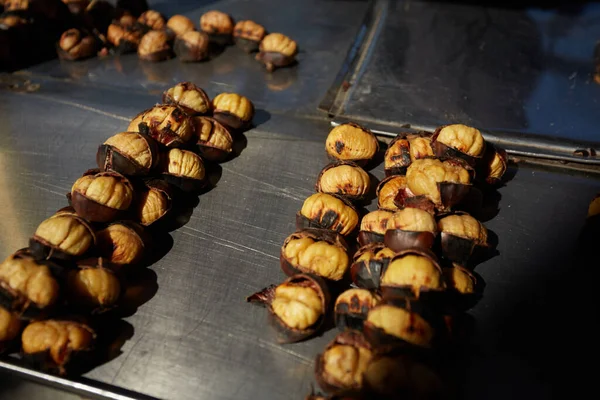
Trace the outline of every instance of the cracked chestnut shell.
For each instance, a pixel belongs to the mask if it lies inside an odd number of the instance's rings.
[[[58,54],[61,59],[70,61],[86,59],[95,55],[98,48],[98,44],[95,37],[75,28],[73,28],[66,31],[62,34],[57,47]]]
[[[114,171],[124,175],[137,176],[147,175],[158,164],[158,148],[155,141],[146,135],[138,132],[121,132],[107,139],[103,144],[99,146],[96,158],[97,164],[100,169],[104,171]]]
[[[405,208],[395,212],[387,221],[384,243],[391,249],[397,252],[414,247],[428,249],[432,248],[437,234],[437,224],[434,218],[429,212],[416,208]]]
[[[143,260],[145,255],[147,236],[143,228],[138,224],[132,221],[120,221],[111,224],[105,228],[97,232],[97,251],[99,255],[109,261],[117,270],[125,266],[134,266],[140,264]]]
[[[260,43],[259,48],[259,52],[255,58],[265,65],[266,69],[270,72],[277,68],[284,67],[293,64],[295,61],[295,57],[298,52],[298,47],[296,42],[287,36],[280,33],[272,33],[265,36]]]
[[[141,60],[154,62],[163,61],[172,57],[172,51],[169,42],[168,36],[165,31],[151,30],[141,37],[137,50],[138,55]]]
[[[235,93],[221,93],[214,98],[212,102],[213,110],[213,118],[220,122],[222,124],[234,130],[243,129],[247,127],[251,124],[255,111],[253,103],[246,97]]]
[[[383,346],[392,348],[394,347],[415,346],[418,348],[429,348],[432,346],[434,337],[434,330],[430,323],[419,314],[408,309],[391,303],[383,303],[376,306],[370,310],[364,323],[364,334],[368,341],[375,347]]]
[[[450,312],[463,312],[474,306],[481,297],[477,278],[468,270],[454,263],[451,267],[446,267],[442,269],[447,288],[447,297],[446,305]]]
[[[183,150],[172,148],[163,156],[161,168],[162,177],[169,183],[179,188],[185,192],[190,192],[197,191],[204,187],[207,181],[206,176],[206,172],[202,158],[193,151]]]
[[[158,105],[139,114],[133,119],[128,128],[129,132],[140,132],[146,134],[161,144],[167,147],[179,147],[190,141],[194,135],[194,126],[191,118],[183,110],[176,106],[168,105]]]
[[[77,369],[78,362],[89,357],[96,338],[95,331],[85,324],[72,321],[54,320],[45,320],[31,323],[24,330],[21,337],[22,355],[25,362],[39,369],[49,372],[57,372],[63,375],[67,373],[67,369]]]
[[[21,321],[18,315],[12,312],[1,306],[0,307],[0,355],[2,355],[4,351],[9,350],[13,342],[18,336],[20,332],[21,328]]]
[[[479,221],[467,213],[463,212],[457,212],[444,216],[438,222],[438,230],[440,231],[442,255],[446,258],[461,265],[465,264],[471,256],[476,247],[487,247],[488,233],[484,225]]]
[[[319,174],[315,187],[316,191],[329,194],[335,194],[346,197],[350,200],[362,200],[369,191],[370,183],[369,175],[363,169],[353,162],[338,161],[329,164],[323,168]]]
[[[308,197],[304,202],[301,210],[297,213],[296,220],[296,225],[297,229],[312,228],[320,228],[335,231],[345,236],[350,234],[354,231],[358,224],[359,217],[357,212],[348,200],[338,196],[321,193],[317,193]]]
[[[129,180],[124,176],[118,173],[112,171],[102,172],[98,170],[89,170],[73,184],[70,196],[71,204],[79,216],[91,222],[109,222],[115,220],[126,211],[132,203],[133,195],[133,188]]]
[[[270,325],[276,330],[278,343],[289,343],[301,341],[315,334],[322,326],[328,311],[329,299],[329,293],[325,282],[319,277],[307,274],[300,274],[290,277],[278,286],[272,285],[250,296],[245,300],[249,302],[262,304],[268,308]]]
[[[167,21],[166,28],[167,32],[173,40],[176,36],[181,36],[188,32],[195,31],[195,27],[193,21],[187,17],[182,15],[174,15]]]
[[[213,118],[207,117],[194,117],[193,120],[197,137],[196,149],[201,156],[207,160],[219,162],[225,160],[231,155],[233,148],[233,137],[226,127]]]
[[[384,210],[375,210],[367,214],[361,219],[360,230],[358,236],[358,243],[362,246],[372,243],[383,243],[385,233],[387,229],[387,225],[388,219],[392,216],[392,212]]]
[[[225,13],[215,10],[211,10],[202,15],[200,19],[200,29],[207,34],[212,42],[219,46],[226,46],[231,44],[232,40],[232,34],[234,26],[234,22],[231,16]]]
[[[260,43],[266,34],[265,28],[261,25],[251,20],[244,20],[236,23],[234,27],[233,34],[235,44],[247,53],[251,53],[257,51]]]
[[[359,288],[374,290],[378,290],[380,286],[381,275],[384,269],[390,261],[395,256],[395,252],[388,248],[382,243],[370,243],[358,249],[353,258],[353,263],[350,270],[352,282]]]
[[[329,157],[336,160],[347,161],[352,161],[362,166],[368,163],[375,156],[379,149],[379,144],[374,134],[369,130],[355,123],[347,123],[334,127],[328,135],[325,145],[326,151]]]
[[[431,144],[436,156],[440,157],[459,158],[465,160],[469,165],[474,166],[481,160],[484,154],[486,145],[485,141],[481,133],[478,129],[461,124],[452,124],[438,127],[431,138]]]
[[[407,187],[407,181],[405,176],[397,175],[393,175],[382,180],[378,185],[376,189],[376,194],[378,201],[377,205],[380,210],[397,211],[399,208],[394,201],[396,197],[406,191]]]
[[[496,185],[500,183],[507,169],[508,163],[507,154],[505,150],[497,146],[492,145],[491,143],[487,143],[485,152],[483,158],[480,162],[477,169],[477,176],[485,180],[485,182],[491,185]]]
[[[203,32],[193,31],[189,31],[176,38],[174,44],[174,51],[179,60],[183,62],[198,62],[207,59],[209,55],[209,38],[207,34]]]
[[[280,254],[280,261],[281,267],[284,273],[289,276],[304,273],[308,273],[316,275],[329,280],[338,281],[343,278],[349,266],[349,258],[347,252],[348,247],[342,236],[334,232],[318,229],[305,229],[292,234],[286,238],[282,246]]]
[[[91,259],[79,264],[79,268],[68,271],[66,281],[66,288],[67,298],[71,306],[94,313],[101,313],[114,307],[119,299],[121,292],[121,284],[119,280],[111,270],[102,267],[101,262],[96,259]]]
[[[352,329],[362,330],[363,324],[370,309],[377,305],[381,301],[381,297],[374,293],[368,290],[359,288],[351,288],[341,293],[338,297],[334,305],[335,321],[336,325],[339,330]]]
[[[95,245],[96,239],[94,231],[87,222],[76,214],[74,209],[70,208],[65,208],[58,211],[56,214],[45,220],[39,225],[29,242],[29,250],[34,258],[41,260],[49,260],[66,261],[82,257]]]
[[[164,18],[160,12],[153,10],[147,10],[140,15],[137,21],[138,23],[148,30],[155,30],[159,31],[165,29],[166,23]]]
[[[145,182],[146,188],[140,194],[136,204],[136,219],[142,226],[150,226],[160,221],[164,220],[168,216],[172,206],[172,191],[168,183],[162,180],[156,179]]]
[[[170,88],[163,93],[163,103],[167,104],[171,104],[179,107],[189,115],[195,115],[206,114],[211,111],[211,103],[206,93],[200,88],[190,82],[182,82]]]
[[[369,343],[360,331],[352,330],[348,330],[338,334],[326,347],[322,353],[317,355],[315,363],[315,373],[316,381],[322,389],[330,393],[341,394],[358,394],[362,390],[364,374],[372,358],[374,352]]]
[[[113,23],[108,28],[107,35],[107,39],[114,47],[115,52],[118,54],[124,54],[136,52],[140,43],[141,39],[144,34],[143,30],[135,26],[128,26],[121,23]]]
[[[430,141],[431,133],[425,132],[420,132],[415,134],[407,133],[398,134],[389,144],[384,157],[384,167],[386,176],[399,175],[405,175],[408,167],[414,160],[434,155],[430,145]]]

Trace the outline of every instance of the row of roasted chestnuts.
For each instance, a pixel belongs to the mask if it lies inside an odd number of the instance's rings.
[[[371,131],[355,123],[345,123],[332,128],[326,140],[325,150],[332,163],[325,166],[318,175],[314,194],[306,199],[296,216],[296,231],[285,239],[281,248],[280,267],[289,278],[279,285],[272,285],[249,297],[248,301],[265,305],[280,343],[296,342],[314,335],[331,315],[340,332],[315,360],[315,375],[319,386],[334,397],[311,395],[307,399],[332,398],[437,398],[443,391],[443,382],[432,361],[440,350],[453,343],[458,316],[475,305],[481,296],[483,281],[472,271],[474,255],[479,251],[485,252],[491,246],[486,227],[461,207],[466,197],[480,184],[498,184],[507,168],[506,152],[485,141],[479,130],[460,124],[443,126],[432,132],[401,133],[390,142],[384,156],[385,178],[375,188],[364,168],[373,164],[380,150],[380,143]],[[359,210],[374,190],[378,208],[361,217]],[[342,287],[345,282],[352,283],[349,289]]]
[[[195,195],[208,184],[210,163],[227,159],[232,153],[233,144],[237,133],[251,125],[254,109],[250,100],[237,94],[223,93],[211,101],[204,91],[189,82],[182,82],[164,92],[162,103],[135,116],[126,131],[111,136],[100,145],[96,157],[98,169],[90,169],[75,181],[67,197],[70,204],[40,223],[30,240],[28,247],[17,251],[0,263],[0,354],[13,354],[35,368],[60,374],[77,373],[80,365],[93,366],[96,342],[95,314],[118,317],[110,311],[128,306],[127,286],[153,259],[153,243],[158,244],[161,232],[176,215],[173,204],[186,196]],[[279,301],[274,304],[285,312],[285,307],[277,306],[294,297],[283,289],[278,291]],[[313,304],[317,318],[323,319],[326,301]]]

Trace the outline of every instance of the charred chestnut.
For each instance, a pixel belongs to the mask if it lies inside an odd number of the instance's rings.
[[[39,225],[29,243],[29,249],[32,255],[39,260],[51,259],[60,260],[68,260],[84,256],[89,249],[95,244],[96,239],[94,231],[84,219],[75,214],[74,209],[69,210],[63,209],[44,221]]]
[[[382,180],[376,188],[376,194],[378,199],[378,203],[377,205],[379,209],[390,211],[395,211],[399,209],[394,200],[399,193],[407,190],[407,181],[405,176],[395,175],[394,176],[390,176]]]
[[[353,263],[351,267],[351,277],[353,282],[357,287],[372,290],[378,290],[380,286],[381,275],[384,269],[390,261],[395,256],[395,252],[388,248],[382,243],[371,243],[358,249],[353,258]]]
[[[0,306],[0,355],[5,351],[19,334],[21,327],[21,321],[19,317],[15,313],[11,312],[4,308],[5,307]]]
[[[388,219],[392,216],[392,212],[384,210],[377,210],[368,213],[362,218],[358,238],[358,243],[362,246],[372,243],[383,243],[385,234],[387,227]]]
[[[94,313],[101,312],[113,307],[119,299],[121,291],[121,285],[119,279],[108,269],[99,266],[95,262],[91,265],[80,264],[80,268],[68,271],[66,282],[66,291],[69,302],[72,306],[94,312]]]
[[[80,357],[85,357],[92,349],[96,336],[94,331],[87,325],[71,321],[51,320],[32,322],[24,330],[21,338],[23,354],[25,360],[45,371],[56,371],[62,374],[66,374],[69,363]]]
[[[107,171],[114,171],[126,175],[146,175],[158,164],[158,149],[154,140],[143,134],[135,132],[121,132],[107,139],[98,149],[96,159],[98,167],[102,170]]]
[[[107,222],[112,221],[129,208],[133,198],[133,187],[127,178],[120,174],[112,171],[100,172],[97,170],[89,170],[73,184],[71,192],[71,204],[79,216],[91,222]]]
[[[491,185],[495,185],[500,183],[507,169],[508,161],[506,151],[500,147],[487,143],[483,159],[480,163],[480,167],[478,170],[478,177],[481,176],[485,181],[487,183]]]
[[[211,103],[206,93],[200,88],[190,82],[182,82],[170,88],[163,93],[163,103],[175,105],[183,109],[188,115],[208,114],[211,110]]]
[[[142,227],[131,221],[125,221],[121,222],[116,222],[97,232],[97,245],[98,253],[112,264],[118,267],[122,267],[128,265],[135,265],[140,263],[144,258],[146,236]]]
[[[234,21],[228,14],[215,10],[211,10],[202,15],[200,19],[200,27],[202,31],[209,35],[211,41],[220,46],[225,46],[231,44],[231,37],[234,26]]]
[[[369,130],[354,123],[346,123],[338,126],[332,129],[327,137],[325,146],[327,153],[331,158],[344,161],[352,161],[360,165],[364,165],[370,161],[376,154],[379,148],[378,142],[374,134]]]
[[[408,166],[411,164],[410,151],[410,144],[405,134],[399,134],[390,142],[384,156],[384,168],[386,176],[399,175],[404,175]]]
[[[298,229],[311,228],[319,228],[326,229],[338,232],[343,235],[348,235],[354,231],[358,224],[358,213],[348,201],[340,197],[322,193],[316,193],[307,198],[304,202],[302,208],[298,213],[296,217],[296,225]]]
[[[373,353],[371,346],[360,331],[348,330],[337,335],[332,342],[328,344],[323,353],[318,355],[315,362],[315,375],[319,386],[328,392],[337,393],[357,393],[361,391],[363,383],[363,377],[368,365],[372,359]]]
[[[185,16],[181,15],[173,15],[167,22],[167,32],[172,38],[183,35],[188,32],[195,31],[195,26],[191,19]]]
[[[438,229],[441,235],[441,243],[442,253],[445,258],[463,265],[465,264],[472,254],[476,246],[486,247],[488,235],[487,230],[482,223],[467,213],[458,212],[451,215],[447,215],[438,221]]]
[[[296,42],[290,38],[280,33],[272,33],[265,36],[260,43],[259,48],[259,52],[256,56],[257,60],[264,64],[268,71],[270,72],[277,68],[284,67],[293,64],[295,61],[295,57],[298,51],[298,48]]]
[[[140,40],[139,45],[137,50],[139,58],[146,61],[156,62],[168,59],[172,57],[172,52],[169,43],[168,35],[163,31],[151,30],[144,35]]]
[[[128,131],[145,133],[158,142],[168,147],[177,147],[182,145],[191,140],[194,134],[194,127],[191,118],[184,113],[179,107],[167,105],[159,105],[145,111],[133,119],[128,128]]]
[[[415,208],[406,208],[397,211],[388,219],[384,241],[387,247],[397,252],[410,248],[418,247],[428,249],[432,248],[437,232],[437,224],[433,216],[426,211]]]
[[[439,127],[434,133],[431,139],[431,144],[436,156],[441,157],[461,158],[473,167],[482,158],[485,151],[485,141],[480,131],[475,128],[460,124],[453,124]]]
[[[316,229],[307,229],[292,234],[286,238],[281,249],[280,258],[280,262],[283,272],[290,276],[302,273],[308,273],[316,275],[329,280],[338,281],[342,279],[346,272],[349,266],[349,258],[347,254],[347,245],[342,237],[338,234],[334,232]]]
[[[434,336],[434,331],[430,323],[417,313],[396,305],[387,303],[383,303],[370,310],[364,325],[364,334],[373,346],[394,346],[411,345],[423,348],[427,348],[431,347]]]
[[[168,182],[186,192],[190,192],[199,190],[206,185],[206,173],[203,161],[200,156],[191,151],[172,148],[164,156],[162,160],[161,170],[163,178]]]
[[[351,200],[361,200],[369,192],[370,180],[369,175],[360,167],[356,163],[340,161],[329,164],[320,171],[315,188],[318,192],[338,195],[343,196]]]
[[[443,268],[443,273],[447,288],[449,298],[446,303],[450,311],[464,311],[475,305],[480,296],[478,292],[477,285],[478,285],[476,277],[466,269],[456,264],[451,267]]]
[[[214,98],[212,102],[213,108],[213,117],[222,124],[234,130],[243,129],[249,126],[252,121],[254,114],[254,105],[249,99],[241,95],[234,93],[221,93]]]
[[[352,288],[341,293],[336,300],[334,308],[336,325],[339,330],[352,329],[362,330],[363,324],[370,309],[377,305],[382,300],[379,296],[365,289],[359,289]]]
[[[107,39],[114,47],[116,53],[123,54],[136,52],[139,46],[141,39],[144,34],[142,30],[133,26],[127,26],[122,24],[112,23],[108,28],[107,35]]]
[[[171,189],[167,183],[161,180],[153,180],[146,182],[146,190],[140,193],[139,199],[136,206],[137,218],[138,222],[144,226],[150,226],[166,217],[171,209],[172,205]]]
[[[207,58],[209,54],[209,38],[207,34],[203,32],[193,31],[189,31],[176,38],[174,44],[174,51],[179,60],[183,62],[194,62],[201,61]]]
[[[61,59],[71,61],[84,59],[95,55],[98,47],[96,39],[92,36],[75,28],[73,28],[64,32],[61,36],[58,46],[58,54]]]
[[[246,301],[264,304],[268,307],[270,322],[277,332],[278,343],[292,343],[308,338],[317,332],[324,322],[329,302],[329,296],[325,282],[318,277],[306,274],[300,274],[289,278],[278,286],[272,285],[248,297]]]
[[[233,33],[236,45],[246,52],[251,53],[257,51],[260,43],[263,39],[266,33],[265,28],[253,21],[249,20],[245,20],[237,22],[234,28]]]
[[[194,117],[193,122],[195,126],[195,132],[198,137],[196,149],[203,158],[212,161],[223,161],[232,153],[233,147],[233,139],[228,129],[213,118],[207,117]]]
[[[161,13],[154,10],[147,10],[140,15],[137,21],[138,23],[148,30],[155,30],[159,31],[165,29],[166,25],[165,20]]]

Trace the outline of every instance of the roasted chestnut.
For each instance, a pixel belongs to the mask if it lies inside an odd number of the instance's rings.
[[[476,246],[487,247],[487,243],[488,235],[487,230],[481,222],[468,214],[463,212],[457,212],[453,214],[445,216],[438,221],[438,227],[441,237],[441,244],[442,254],[445,258],[463,265],[468,261]]]
[[[158,12],[154,10],[147,10],[140,15],[137,22],[148,30],[155,30],[159,31],[165,29],[166,25],[164,17]]]
[[[23,356],[25,361],[45,371],[56,371],[64,375],[67,371],[69,364],[79,358],[87,357],[93,347],[96,336],[95,332],[87,325],[72,321],[50,320],[32,322],[24,330],[21,337]]]
[[[438,127],[431,138],[431,144],[437,157],[441,157],[460,158],[464,160],[473,167],[482,158],[485,151],[485,141],[480,131],[475,128],[460,124],[454,124]]]
[[[477,280],[475,276],[466,269],[454,263],[452,267],[443,268],[443,273],[447,288],[448,300],[446,304],[450,312],[457,311],[464,311],[474,306],[480,297]]]
[[[49,267],[39,263],[26,253],[22,252],[17,252],[4,260],[0,265],[0,305],[10,311],[14,311],[20,313],[35,313],[49,309],[57,303],[59,296],[59,284],[52,274]]]
[[[211,110],[211,103],[206,93],[200,88],[190,82],[182,82],[170,88],[163,93],[163,103],[175,105],[183,109],[188,115],[208,114]]]
[[[148,5],[146,0],[117,0],[116,5],[120,10],[125,10],[132,14],[132,15],[137,16],[141,15],[143,12],[148,10]]]
[[[432,134],[428,132],[421,132],[411,135],[406,135],[410,145],[410,157],[411,163],[418,159],[420,159],[434,156],[433,150],[431,146],[431,138]]]
[[[268,307],[270,322],[277,332],[277,339],[279,343],[292,343],[308,338],[317,332],[324,322],[329,302],[329,296],[327,288],[323,280],[318,277],[306,274],[300,274],[291,277],[278,286],[272,285],[248,297],[247,302],[261,303]]]
[[[245,20],[237,22],[234,28],[233,33],[236,45],[246,52],[251,53],[257,51],[260,43],[263,39],[266,33],[265,28],[253,21],[249,20]]]
[[[100,169],[106,171],[114,171],[126,175],[146,175],[158,164],[158,149],[154,140],[144,134],[136,132],[121,132],[107,139],[98,149],[96,157],[97,164]]]
[[[377,305],[382,300],[379,296],[365,289],[353,288],[345,291],[338,296],[334,308],[336,325],[339,330],[352,329],[362,330],[363,324],[370,309]]]
[[[146,244],[146,234],[141,226],[131,221],[124,221],[120,222],[116,222],[97,232],[97,246],[98,254],[105,258],[114,266],[118,268],[128,265],[134,265],[138,264],[144,259]]]
[[[140,193],[138,201],[136,205],[137,217],[137,221],[144,226],[150,226],[166,217],[171,209],[172,205],[171,189],[167,183],[161,180],[153,180],[146,182],[146,190]]]
[[[401,251],[384,267],[381,278],[380,287],[383,297],[391,300],[399,298],[414,300],[439,300],[443,291],[445,290],[445,285],[442,274],[442,270],[433,252],[423,249],[414,248]]]
[[[234,93],[221,93],[214,98],[212,102],[213,108],[213,117],[222,124],[234,130],[243,129],[247,127],[251,124],[254,114],[254,105],[249,99],[241,95]]]
[[[233,139],[228,129],[213,118],[207,117],[194,117],[193,120],[196,134],[198,137],[196,149],[203,158],[212,161],[223,161],[232,153],[233,147]]]
[[[388,219],[392,216],[392,212],[384,210],[377,210],[368,213],[362,218],[358,238],[358,243],[362,246],[372,243],[378,242],[383,243],[385,233],[387,229],[387,225]]]
[[[209,38],[207,34],[203,32],[193,31],[189,31],[176,38],[174,44],[174,51],[179,60],[183,62],[194,62],[201,61],[207,58],[209,54]]]
[[[102,172],[98,170],[89,170],[73,184],[70,198],[71,204],[79,216],[91,222],[108,222],[118,218],[118,216],[128,209],[131,204],[133,197],[133,187],[127,178],[120,174],[112,171]]]
[[[281,249],[280,258],[280,262],[283,272],[290,276],[302,273],[308,273],[316,275],[329,280],[338,281],[342,279],[349,267],[349,258],[347,254],[347,245],[343,238],[335,232],[318,229],[306,229],[292,234],[286,238]]]
[[[141,39],[144,34],[142,30],[133,26],[127,26],[122,24],[112,23],[108,28],[107,35],[107,39],[114,47],[115,52],[119,54],[123,54],[136,52],[140,43]]]
[[[191,140],[194,134],[194,127],[191,118],[179,107],[167,105],[158,105],[142,113],[134,118],[128,127],[128,131],[145,133],[160,143],[168,147],[177,147],[182,145]]]
[[[409,165],[416,159],[433,156],[433,151],[430,145],[430,140],[431,134],[427,132],[421,132],[414,134],[398,134],[389,144],[384,157],[385,176],[400,175],[404,175]]]
[[[357,212],[347,200],[337,196],[321,193],[317,193],[308,197],[304,202],[301,210],[297,213],[296,220],[296,225],[298,229],[311,228],[319,228],[331,230],[338,232],[343,235],[348,235],[352,233],[357,226],[359,218]]]
[[[395,252],[388,248],[382,243],[371,243],[358,249],[353,258],[353,263],[350,270],[352,281],[357,287],[372,290],[378,290],[380,286],[381,275],[384,269],[393,257],[395,256]]]
[[[186,33],[191,31],[195,31],[195,26],[191,19],[185,16],[181,15],[173,15],[167,22],[167,33],[173,38],[184,35]]]
[[[588,209],[587,218],[591,218],[600,215],[600,194],[599,194],[595,196],[595,197],[590,203]]]
[[[98,48],[97,40],[91,35],[86,34],[86,33],[75,28],[73,28],[64,32],[61,36],[58,46],[58,54],[61,59],[71,61],[84,59],[95,55]]]
[[[119,280],[112,271],[97,265],[97,262],[93,262],[91,266],[86,264],[80,264],[80,268],[69,270],[67,275],[66,284],[66,291],[69,302],[73,307],[87,310],[96,313],[105,311],[113,307],[119,299],[121,292],[121,285]],[[91,259],[90,262],[97,259]]]
[[[215,10],[211,10],[202,15],[200,19],[200,27],[202,31],[209,35],[211,41],[220,46],[225,46],[231,44],[234,22],[232,18],[228,14]]]
[[[506,151],[500,147],[487,143],[483,159],[480,163],[477,176],[485,179],[485,182],[491,185],[495,185],[500,183],[507,169],[508,161]]]
[[[298,48],[296,42],[290,38],[280,33],[272,33],[265,36],[260,43],[259,48],[260,52],[256,55],[256,59],[265,65],[268,71],[270,72],[277,68],[284,67],[293,64],[295,61],[295,57],[298,51]]]
[[[384,243],[391,249],[397,252],[410,248],[418,247],[428,249],[432,248],[437,232],[437,224],[434,218],[429,212],[416,208],[405,208],[395,212],[387,221]]]
[[[24,27],[30,24],[30,20],[20,15],[11,13],[6,13],[4,14],[0,14],[0,30],[7,30],[10,28]]]
[[[374,134],[369,130],[354,123],[347,123],[334,127],[328,135],[325,146],[327,153],[331,158],[344,161],[352,161],[362,166],[369,162],[375,156],[379,149],[379,144]]]
[[[164,179],[171,184],[186,192],[190,192],[199,190],[206,185],[206,171],[201,157],[191,151],[172,148],[162,158],[161,172]]]
[[[359,393],[362,388],[364,374],[373,356],[373,351],[370,345],[361,332],[352,330],[347,330],[339,334],[328,344],[323,353],[318,355],[315,362],[315,377],[320,387],[327,392],[336,393]]]
[[[10,347],[12,341],[19,335],[21,327],[21,321],[18,315],[0,306],[0,355],[8,348]]]
[[[394,200],[399,193],[406,191],[407,185],[407,181],[405,176],[397,175],[393,175],[382,180],[378,185],[376,189],[376,194],[378,199],[378,203],[377,205],[379,209],[390,211],[396,211],[399,209]]]
[[[140,59],[155,62],[162,61],[172,57],[172,53],[168,36],[165,31],[151,30],[144,35],[140,40],[137,51]]]
[[[134,16],[127,12],[126,12],[113,22],[114,24],[115,22],[119,25],[130,28],[134,26],[136,24],[137,20]]]
[[[69,10],[72,14],[78,15],[83,14],[85,10],[89,5],[90,4],[90,0],[62,0],[67,6]]]
[[[369,176],[363,169],[353,162],[338,161],[329,164],[322,169],[317,179],[315,188],[318,192],[338,195],[343,196],[351,200],[361,200],[368,193],[370,185],[370,180]]]
[[[400,306],[388,303],[384,303],[374,307],[370,310],[364,323],[364,333],[366,337],[373,346],[387,346],[394,347],[408,344],[422,348],[428,348],[432,346],[434,335],[434,331],[430,323],[420,315]]]
[[[84,256],[95,243],[96,239],[94,231],[85,220],[74,213],[74,209],[69,210],[63,209],[51,217],[45,220],[39,225],[29,243],[29,250],[34,258],[41,260],[50,259],[61,260],[68,260]]]

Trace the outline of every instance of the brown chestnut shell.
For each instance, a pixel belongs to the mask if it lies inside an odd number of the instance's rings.
[[[103,171],[113,171],[128,176],[141,176],[148,175],[153,168],[158,164],[159,158],[158,146],[152,138],[141,132],[134,132],[146,139],[151,155],[152,161],[149,167],[142,166],[130,157],[122,152],[117,148],[111,145],[103,144],[99,146],[96,157],[96,161],[99,169]]]
[[[438,141],[437,139],[441,131],[446,127],[451,125],[442,125],[435,130],[431,139],[431,145],[435,155],[441,158],[448,158],[461,159],[463,160],[472,167],[475,167],[482,158],[485,153],[486,142],[483,142],[484,148],[480,156],[474,156],[464,153],[445,144]]]
[[[334,309],[335,323],[337,328],[342,331],[346,329],[353,329],[362,330],[363,325],[369,310],[382,300],[377,294],[373,293],[366,289],[358,288],[350,288],[339,295],[334,304]]]
[[[386,231],[384,238],[385,245],[396,252],[398,252],[412,248],[418,248],[431,249],[434,244],[436,235],[434,233],[430,232],[406,231],[401,229],[391,229]]]
[[[353,263],[350,268],[350,272],[352,281],[357,287],[370,290],[379,290],[380,282],[383,270],[392,258],[372,258],[367,261],[358,259],[367,252],[371,252],[375,254],[387,247],[384,244],[375,242],[363,246],[357,250],[353,258]]]
[[[490,143],[486,143],[486,149],[482,159],[476,167],[477,172],[476,175],[479,181],[484,181],[488,184],[493,186],[501,184],[504,175],[508,166],[508,157],[506,152],[503,148],[494,145]],[[494,162],[498,162],[500,171],[494,171]]]
[[[205,60],[209,57],[209,38],[206,33],[194,31],[195,32],[189,32],[176,38],[174,42],[173,49],[180,62],[197,62]]]
[[[296,60],[295,56],[287,56],[281,53],[275,52],[269,52],[261,51],[256,55],[255,59],[265,65],[267,71],[271,72],[278,68],[285,67],[294,64]]]

